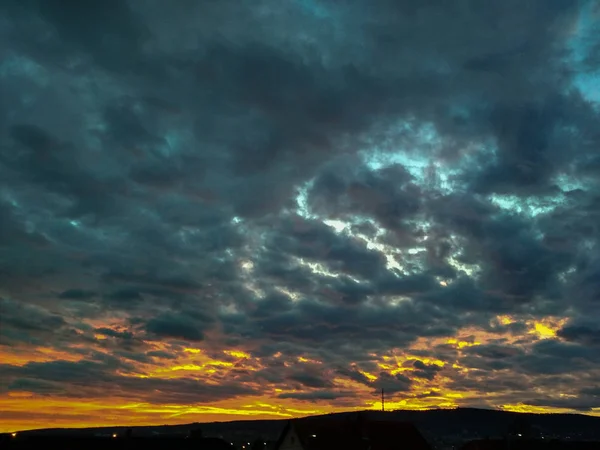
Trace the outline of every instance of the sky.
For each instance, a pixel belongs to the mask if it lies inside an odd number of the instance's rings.
[[[600,413],[600,7],[598,1],[556,0],[451,1],[419,0],[7,0],[0,2],[0,431],[53,427],[164,424],[259,418],[285,418],[339,411],[380,408],[380,389],[385,389],[388,409],[476,407],[514,411]]]

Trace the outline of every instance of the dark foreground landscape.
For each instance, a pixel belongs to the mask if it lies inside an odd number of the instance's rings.
[[[377,411],[352,412],[307,418],[305,422],[315,421],[321,424],[354,420],[359,417],[369,421],[405,423],[414,424],[432,449],[461,449],[469,450],[488,449],[600,449],[600,418],[573,414],[528,414],[466,408],[451,410],[408,411],[381,412]],[[182,449],[275,449],[288,420],[252,420],[242,421],[162,426],[84,428],[80,429],[47,429],[26,431],[3,435],[1,444],[3,448],[19,449],[58,448],[62,450],[77,449],[91,450],[108,448],[112,450],[164,448],[171,450]],[[394,445],[388,449],[403,448],[402,444]]]

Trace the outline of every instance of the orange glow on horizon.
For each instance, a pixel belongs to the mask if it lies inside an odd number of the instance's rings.
[[[326,361],[319,361],[308,356],[289,357],[281,353],[273,355],[287,369],[326,371],[324,375],[334,384],[331,390],[345,393],[341,400],[312,402],[291,397],[311,390],[296,390],[297,387],[256,380],[249,374],[266,369],[262,360],[253,356],[252,350],[238,348],[212,351],[207,348],[190,347],[174,349],[163,342],[146,342],[150,349],[170,356],[154,358],[149,362],[135,362],[135,371],[115,374],[122,377],[164,380],[194,380],[216,386],[240,373],[246,374],[246,386],[259,390],[261,395],[247,395],[206,404],[194,403],[186,404],[158,403],[152,392],[138,391],[135,401],[125,392],[119,397],[105,397],[102,391],[91,388],[88,398],[72,397],[56,397],[29,392],[25,388],[0,395],[0,409],[6,413],[0,431],[4,432],[53,427],[130,426],[238,420],[243,419],[281,419],[354,410],[381,409],[377,385],[381,372],[394,376],[402,375],[413,380],[409,391],[389,395],[385,402],[389,409],[424,410],[434,408],[455,408],[468,405],[475,400],[484,400],[491,406],[510,411],[535,412],[574,412],[569,410],[537,407],[516,403],[496,402],[493,393],[455,390],[452,386],[457,377],[468,377],[477,380],[478,370],[465,366],[460,357],[471,348],[502,337],[509,344],[519,339],[527,339],[532,343],[540,339],[556,338],[556,332],[566,321],[562,318],[546,318],[542,320],[524,322],[530,330],[523,336],[515,336],[503,331],[492,333],[472,327],[462,329],[454,336],[420,338],[407,348],[392,348],[381,354],[373,353],[369,355],[371,365],[362,367],[360,362],[350,362],[349,367],[364,377],[364,381],[343,377],[327,367]],[[31,349],[7,349],[0,357],[8,364],[19,366],[32,362],[44,362],[60,360],[75,362],[81,360],[83,352],[56,351],[45,346]],[[420,376],[417,361],[436,370],[436,378],[430,379]],[[515,319],[501,316],[496,318],[498,323],[513,323]],[[441,359],[426,356],[428,352],[437,348]],[[109,355],[108,351],[98,342],[96,351]],[[600,415],[599,411],[591,411],[591,415]]]

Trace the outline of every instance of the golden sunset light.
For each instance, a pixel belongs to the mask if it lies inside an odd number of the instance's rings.
[[[488,449],[462,446],[474,439],[594,440],[592,422],[600,413],[600,24],[594,0],[471,1],[351,0],[162,1],[158,0],[0,1],[0,441],[20,445],[28,437],[74,433],[72,428],[102,428],[85,431],[115,447],[139,434],[217,440],[235,450],[309,450],[319,447],[309,433],[290,443],[299,418],[332,414],[357,421],[353,432],[367,434],[365,421],[391,418],[415,425],[435,450]],[[212,423],[259,420],[274,421],[251,442]],[[567,414],[548,432],[535,414]]]

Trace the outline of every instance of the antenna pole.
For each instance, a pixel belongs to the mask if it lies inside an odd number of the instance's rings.
[[[384,390],[382,387],[381,394],[381,400],[382,408],[382,412],[385,412],[385,405],[384,394]]]

